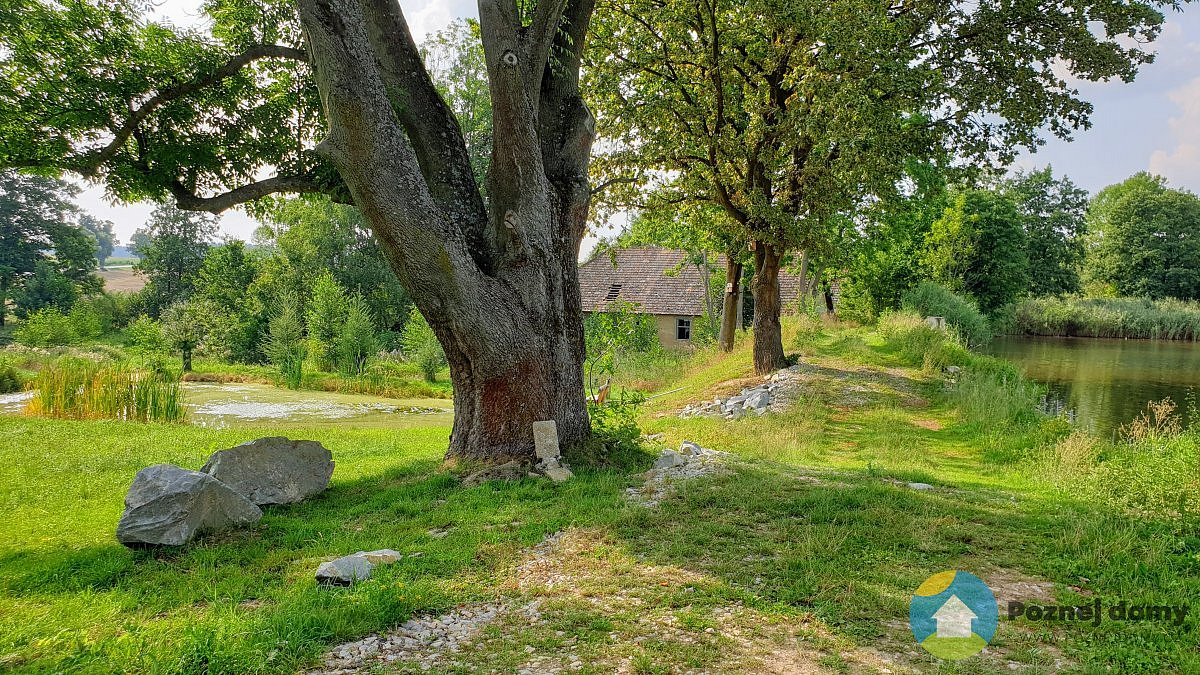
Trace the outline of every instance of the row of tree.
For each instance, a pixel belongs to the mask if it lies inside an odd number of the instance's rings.
[[[286,3],[235,0],[207,5],[207,35],[149,23],[130,2],[18,0],[0,7],[0,127],[5,133],[0,165],[74,172],[104,180],[118,199],[173,198],[184,209],[215,212],[285,193],[317,193],[356,205],[379,240],[390,266],[445,348],[455,385],[456,422],[447,455],[460,458],[530,457],[533,421],[555,419],[563,443],[577,443],[591,433],[583,393],[584,344],[576,262],[595,193],[610,208],[710,206],[720,212],[708,234],[737,252],[750,248],[755,266],[755,368],[764,373],[786,363],[779,330],[778,269],[788,252],[826,253],[842,215],[894,191],[908,162],[1003,166],[1045,129],[1064,137],[1087,124],[1091,107],[1069,83],[1131,77],[1152,55],[1143,47],[1159,33],[1167,0],[1055,4],[987,1],[954,4],[849,0],[637,0],[615,4],[582,0],[480,0],[478,34],[487,86],[447,89],[432,78],[396,0],[298,0]],[[488,91],[491,134],[474,135],[454,92]],[[598,134],[603,142],[593,172],[592,145]],[[486,168],[477,161],[479,143],[486,146]]]

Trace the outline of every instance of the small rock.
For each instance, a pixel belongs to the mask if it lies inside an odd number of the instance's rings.
[[[926,483],[918,482],[911,482],[906,484],[910,489],[919,490],[931,490],[934,486]]]
[[[561,483],[573,477],[573,473],[567,468],[563,466],[552,466],[543,470],[543,473],[555,483]]]
[[[326,585],[348,586],[358,581],[362,581],[370,578],[374,565],[362,554],[354,554],[321,564],[316,571],[316,579],[319,584]]]
[[[654,464],[654,469],[667,469],[685,464],[686,460],[677,452],[668,449],[663,451],[656,460]]]
[[[380,550],[365,552],[361,552],[356,555],[361,555],[374,565],[393,563],[405,556],[395,550],[387,549]]]
[[[743,407],[748,409],[761,410],[765,409],[770,404],[770,395],[768,391],[764,390],[757,390],[746,399]]]
[[[685,440],[681,444],[679,452],[682,455],[698,455],[702,454],[702,447],[693,442]]]

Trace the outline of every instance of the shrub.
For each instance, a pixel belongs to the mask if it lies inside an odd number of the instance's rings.
[[[355,376],[363,373],[370,358],[379,351],[379,346],[375,333],[375,328],[368,306],[360,295],[351,296],[346,306],[345,320],[336,338],[334,345],[338,370],[344,374]]]
[[[432,329],[417,308],[413,307],[403,332],[403,346],[406,356],[417,365],[426,381],[431,383],[436,381],[437,372],[446,364],[445,354]]]
[[[166,357],[169,347],[168,343],[163,334],[161,325],[143,313],[128,326],[126,333],[126,342],[134,356],[144,363],[157,362]]]
[[[338,348],[345,335],[344,325],[348,317],[348,299],[345,292],[329,271],[325,270],[314,282],[312,296],[307,309],[306,320],[309,339],[311,343],[311,354],[318,370],[332,371],[339,360]]]
[[[987,319],[983,316],[974,302],[947,289],[933,282],[925,281],[903,294],[901,304],[904,309],[912,311],[924,316],[941,316],[945,318],[948,325],[955,329],[959,336],[968,347],[977,347],[985,344],[991,340],[992,336]]]
[[[63,315],[57,308],[50,307],[30,313],[26,318],[16,329],[14,334],[17,341],[24,345],[34,347],[61,346],[74,343],[79,339],[68,317]]]
[[[6,359],[0,359],[0,394],[6,394],[21,391],[23,387],[23,379],[17,367]]]
[[[271,363],[279,368],[284,385],[291,389],[299,389],[303,382],[303,364],[306,352],[302,321],[300,315],[297,298],[294,293],[285,291],[280,294],[277,309],[268,322],[268,328],[263,350],[267,355]]]
[[[952,365],[962,367],[971,362],[972,356],[959,340],[955,331],[942,331],[928,326],[922,317],[911,312],[885,313],[879,322],[879,332],[905,363],[923,368],[929,372],[939,372]]]

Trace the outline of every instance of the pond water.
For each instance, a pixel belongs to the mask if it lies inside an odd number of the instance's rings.
[[[1169,398],[1177,404],[1179,413],[1187,421],[1189,391],[1200,396],[1200,342],[1164,341],[1082,338],[1001,337],[995,341],[989,351],[995,355],[1017,363],[1030,379],[1047,385],[1049,390],[1047,404],[1052,409],[1060,409],[1073,416],[1080,427],[1109,436],[1143,412],[1148,402]]]

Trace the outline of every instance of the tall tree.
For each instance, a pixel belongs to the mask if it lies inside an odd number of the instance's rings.
[[[1174,5],[1170,0],[1113,4],[1105,0],[1083,0],[1082,4],[1011,3],[1000,0],[949,3],[792,0],[636,0],[601,4],[589,68],[597,98],[598,129],[609,142],[595,167],[618,194],[623,189],[656,192],[675,202],[706,201],[724,208],[743,228],[755,252],[755,368],[760,373],[785,364],[779,329],[778,267],[787,252],[798,249],[817,255],[830,246],[830,216],[892,189],[907,160],[956,156],[973,165],[1005,164],[1023,147],[1035,147],[1043,126],[1062,137],[1086,125],[1091,108],[1065,80],[1062,73],[1081,80],[1128,79],[1152,57],[1139,46],[1156,37],[1163,19],[1156,7]]]
[[[1200,299],[1200,197],[1188,191],[1170,188],[1164,178],[1143,172],[1136,174],[1123,182],[1103,188],[1092,201],[1087,213],[1090,242],[1087,263],[1087,275],[1092,279],[1111,286],[1118,294],[1154,298]]]
[[[72,201],[79,189],[62,181],[10,171],[0,171],[0,326],[5,325],[9,300],[21,292],[26,282],[33,279],[37,270],[39,289],[45,289],[49,285],[60,287],[65,283],[73,286],[70,296],[80,290],[92,291],[100,289],[100,283],[93,273],[96,267],[92,238],[73,222],[79,211]]]
[[[1029,292],[1037,296],[1073,293],[1080,291],[1079,271],[1084,257],[1084,235],[1086,228],[1087,191],[1077,187],[1068,177],[1055,178],[1050,167],[1037,171],[1019,174],[1001,184],[1000,189],[1010,195],[1020,213],[1027,240],[1027,256],[1029,264]]]
[[[153,211],[143,230],[147,236],[146,243],[135,250],[141,258],[133,269],[147,277],[148,283],[143,291],[146,307],[153,317],[168,306],[187,299],[190,295],[210,245],[217,233],[217,223],[214,216],[204,213],[185,211],[168,204],[160,204]]]
[[[990,190],[967,190],[957,194],[939,219],[932,224],[924,257],[931,278],[952,291],[966,294],[974,298],[984,312],[990,313],[1013,301],[1029,289],[1028,239],[1023,228],[1023,220],[1012,199],[1006,194]]]
[[[293,3],[231,0],[207,4],[212,35],[180,32],[142,20],[131,0],[13,0],[0,8],[0,126],[6,139],[0,164],[73,171],[103,179],[116,198],[173,197],[181,208],[216,212],[282,192],[322,193],[357,206],[380,242],[394,271],[445,348],[455,387],[455,420],[448,457],[494,459],[533,456],[532,421],[556,420],[561,441],[572,444],[590,434],[582,378],[583,343],[577,260],[590,200],[588,170],[594,123],[579,93],[577,74],[594,0],[479,0],[480,27],[493,117],[486,201],[477,184],[461,126],[428,74],[397,0],[297,0]]]
[[[95,254],[100,269],[104,271],[106,259],[112,255],[115,241],[112,222],[99,219],[87,213],[80,215],[78,221],[80,226],[91,235],[95,242]]]

